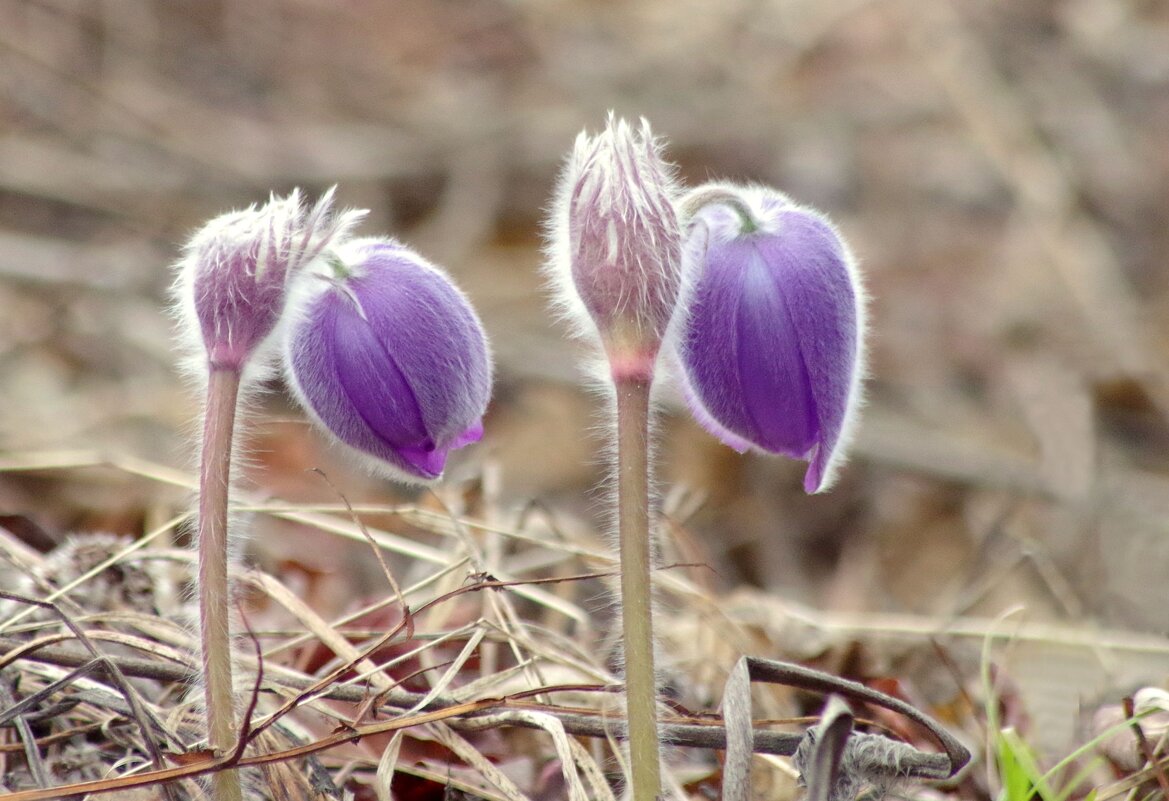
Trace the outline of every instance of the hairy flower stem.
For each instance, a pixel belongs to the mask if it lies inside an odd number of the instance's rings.
[[[649,489],[649,443],[650,379],[643,377],[615,377],[618,449],[618,525],[621,571],[621,601],[628,729],[633,795],[634,801],[655,801],[661,792],[660,751],[656,711],[656,684],[653,647]]]
[[[241,377],[239,370],[212,365],[209,378],[200,470],[200,489],[198,509],[198,586],[205,702],[209,742],[212,749],[227,754],[236,747],[237,733],[234,708],[229,616],[231,607],[228,578],[228,501],[234,424]],[[215,773],[212,780],[214,801],[241,801],[242,795],[238,771],[226,770]]]

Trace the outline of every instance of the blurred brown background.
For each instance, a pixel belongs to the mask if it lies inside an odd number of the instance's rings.
[[[337,182],[342,203],[373,209],[361,232],[397,234],[449,269],[481,310],[497,355],[498,383],[484,444],[461,455],[451,478],[469,481],[487,465],[507,506],[535,498],[588,519],[596,476],[593,400],[580,390],[572,345],[546,313],[539,275],[542,216],[562,157],[581,128],[598,129],[607,110],[649,118],[688,182],[722,178],[763,181],[830,213],[850,239],[866,270],[873,300],[870,399],[853,462],[833,493],[808,499],[798,489],[804,466],[729,452],[679,414],[662,423],[662,496],[667,513],[684,526],[691,554],[717,568],[716,586],[751,583],[829,610],[991,615],[1023,602],[1031,619],[1166,633],[1169,589],[1169,4],[1134,0],[937,0],[634,0],[214,0],[7,0],[0,10],[0,448],[9,454],[86,449],[189,465],[188,434],[198,401],[175,375],[165,300],[172,261],[188,233],[206,217],[301,185],[314,195]],[[55,536],[70,528],[140,529],[154,485],[101,474],[49,472],[0,476],[0,511]],[[348,470],[274,393],[260,415],[253,486],[296,499],[335,497],[302,469],[320,463],[351,499],[391,500],[399,490]]]

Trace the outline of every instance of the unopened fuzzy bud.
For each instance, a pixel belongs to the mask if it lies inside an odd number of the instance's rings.
[[[298,189],[283,199],[272,196],[266,205],[229,212],[207,222],[190,240],[178,265],[177,290],[182,327],[193,351],[204,351],[211,366],[241,371],[267,341],[284,312],[290,281],[330,245],[337,244],[366,211],[333,212],[333,189],[328,190],[312,208],[304,206]]]
[[[670,168],[663,160],[646,121],[637,130],[610,115],[605,131],[594,137],[581,133],[562,176],[554,212],[550,272],[569,308],[582,309],[592,320],[615,372],[650,372],[676,305],[680,281],[681,231],[673,201],[676,192]]]

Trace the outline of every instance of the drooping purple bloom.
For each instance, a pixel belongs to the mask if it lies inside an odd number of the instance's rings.
[[[213,367],[241,370],[274,330],[285,308],[288,286],[293,278],[332,244],[337,244],[366,212],[361,210],[333,212],[333,189],[328,190],[311,209],[304,206],[298,189],[283,199],[272,196],[266,205],[223,214],[204,225],[191,239],[178,266],[178,307],[192,351],[204,350]]]
[[[699,422],[729,445],[741,451],[751,447],[809,461],[803,487],[810,493],[828,489],[845,450],[859,403],[864,365],[864,293],[850,252],[829,220],[770,189],[718,186],[695,190],[692,196],[709,198],[692,217],[684,257],[690,283],[687,312],[676,343],[688,398]]]
[[[290,385],[314,418],[343,443],[389,467],[397,477],[427,481],[442,474],[449,451],[478,440],[483,432],[481,420],[491,395],[491,366],[487,342],[480,321],[464,296],[441,271],[398,242],[384,239],[357,239],[336,250],[329,275],[318,270],[302,279],[285,346],[285,363]]]
[[[559,289],[563,306],[591,319],[612,362],[629,363],[630,370],[648,359],[652,366],[674,310],[679,292],[682,236],[674,201],[676,192],[671,169],[662,158],[647,121],[637,130],[610,114],[605,130],[593,138],[581,132],[561,179],[552,220],[552,238],[548,273]]]

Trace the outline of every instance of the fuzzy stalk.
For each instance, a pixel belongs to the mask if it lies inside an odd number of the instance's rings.
[[[615,376],[617,423],[617,449],[618,527],[621,570],[621,601],[631,783],[634,801],[656,801],[661,789],[660,750],[656,710],[656,687],[652,619],[650,501],[649,421],[651,379],[639,376],[625,377]]]
[[[241,378],[239,369],[211,365],[209,377],[200,469],[200,490],[198,506],[198,589],[206,715],[210,748],[221,754],[230,753],[236,746],[237,729],[235,717],[229,617],[231,608],[228,572],[228,502],[234,426]],[[213,774],[212,786],[214,801],[243,801],[238,770],[224,770]]]

